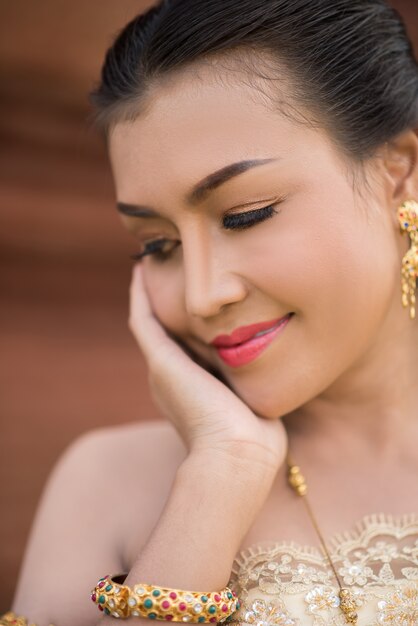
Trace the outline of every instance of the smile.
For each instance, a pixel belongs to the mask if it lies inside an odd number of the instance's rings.
[[[256,359],[284,329],[294,313],[290,313],[282,318],[275,324],[269,328],[261,330],[256,333],[251,337],[244,341],[230,345],[215,345],[215,348],[220,358],[228,365],[232,367],[238,367],[246,364]]]

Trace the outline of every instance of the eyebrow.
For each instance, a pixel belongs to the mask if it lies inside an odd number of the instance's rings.
[[[194,185],[191,191],[186,195],[185,200],[186,204],[193,206],[201,202],[208,197],[211,192],[232,178],[248,170],[261,165],[278,160],[277,158],[265,158],[259,159],[244,160],[230,164],[210,174]],[[116,204],[118,211],[128,216],[135,217],[158,217],[160,214],[150,207],[122,202],[118,201]]]

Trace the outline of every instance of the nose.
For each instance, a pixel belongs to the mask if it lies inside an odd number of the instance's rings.
[[[195,231],[194,236],[182,240],[184,277],[184,287],[185,309],[189,315],[207,318],[218,315],[228,304],[236,303],[244,299],[247,293],[247,287],[244,280],[235,269],[231,268],[231,258],[225,242],[211,240],[207,232],[199,236]]]

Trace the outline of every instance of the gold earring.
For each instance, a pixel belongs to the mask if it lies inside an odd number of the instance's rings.
[[[416,281],[418,274],[418,203],[413,200],[409,200],[402,203],[398,209],[398,218],[402,235],[406,232],[410,235],[411,246],[402,259],[402,305],[405,307],[410,306],[410,318],[415,320],[415,300]]]

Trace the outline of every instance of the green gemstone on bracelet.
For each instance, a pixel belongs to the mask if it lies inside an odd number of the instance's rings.
[[[161,594],[160,590],[156,589],[152,591],[152,595],[158,597],[160,594],[161,596]]]
[[[204,595],[202,595],[201,598],[202,602],[207,602],[208,600],[208,596]]]
[[[202,616],[198,618],[198,622],[205,622],[205,618],[206,617]]]
[[[146,608],[150,608],[154,605],[153,604],[152,600],[148,598],[144,601],[144,605]]]
[[[215,605],[211,605],[208,609],[208,612],[212,614],[216,612],[217,609]]]
[[[151,619],[156,619],[157,616],[156,613],[150,612],[152,613],[150,613],[146,616]]]
[[[106,599],[105,595],[100,595],[98,600],[100,604],[104,604],[106,600]]]
[[[108,592],[112,590],[112,585],[108,585],[105,587],[105,591],[106,591]]]
[[[232,599],[233,597],[232,593],[228,592],[227,591],[227,595],[228,599]]]
[[[106,607],[104,608],[104,612],[108,615],[110,615],[111,611]]]

